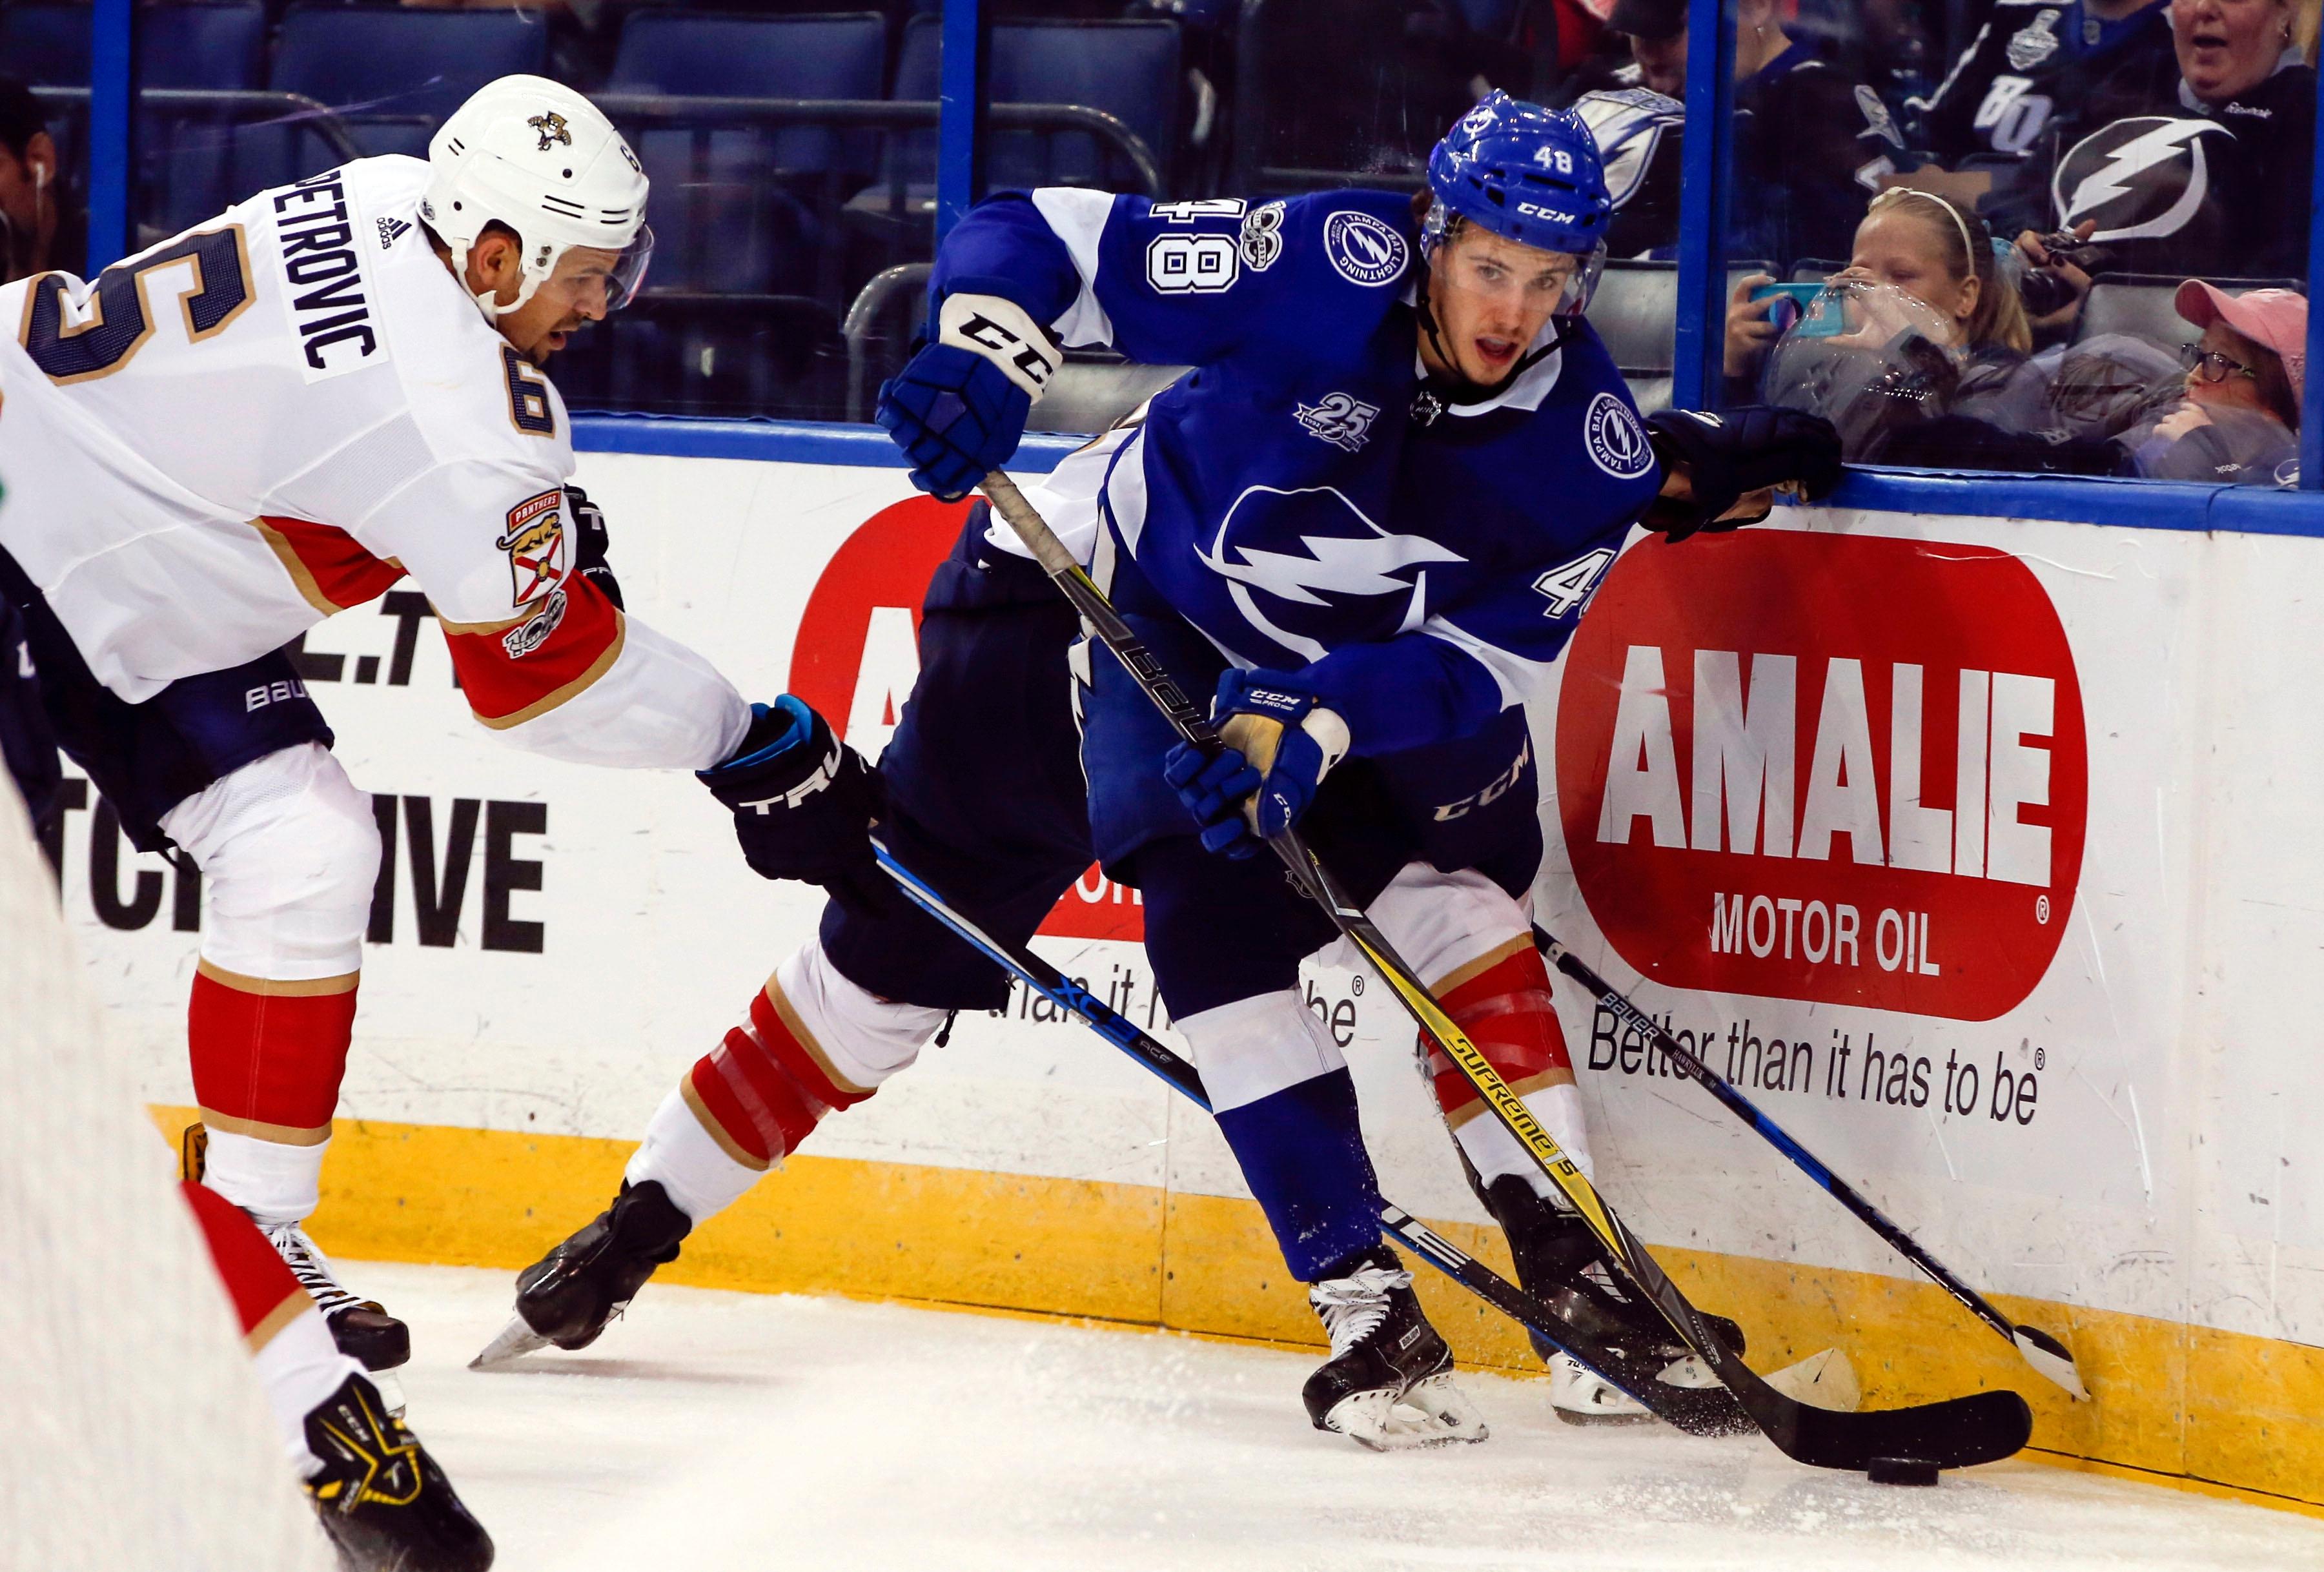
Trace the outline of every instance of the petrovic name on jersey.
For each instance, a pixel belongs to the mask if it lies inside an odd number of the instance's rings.
[[[387,352],[371,319],[370,298],[358,239],[361,219],[351,206],[342,171],[335,170],[309,178],[272,195],[268,204],[272,214],[292,319],[301,338],[309,383],[344,374],[386,358]]]

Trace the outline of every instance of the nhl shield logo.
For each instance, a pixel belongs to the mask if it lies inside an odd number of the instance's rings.
[[[1351,282],[1367,286],[1389,285],[1402,276],[1408,260],[1408,252],[1403,235],[1380,219],[1360,210],[1337,210],[1329,215],[1324,225],[1325,251],[1334,270]]]
[[[1601,392],[1593,398],[1584,419],[1585,445],[1594,464],[1616,479],[1628,480],[1645,475],[1654,465],[1653,452],[1646,432],[1633,411],[1612,393]]]

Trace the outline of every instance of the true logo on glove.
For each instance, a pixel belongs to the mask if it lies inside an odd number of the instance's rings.
[[[786,809],[794,809],[809,798],[828,788],[835,780],[843,757],[841,748],[835,744],[830,754],[809,776],[789,791],[769,798],[743,800],[736,804],[737,809],[749,809],[761,817],[769,814],[779,802]]]

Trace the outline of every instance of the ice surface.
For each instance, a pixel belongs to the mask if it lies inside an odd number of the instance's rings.
[[[506,1322],[512,1273],[342,1262],[349,1285],[382,1299],[413,1325],[410,1418],[497,1539],[506,1572],[769,1572],[784,1567],[1103,1572],[1429,1568],[2324,1568],[2324,1521],[2021,1461],[1948,1476],[1937,1490],[1894,1488],[1795,1466],[1757,1439],[1690,1440],[1661,1429],[1577,1430],[1550,1417],[1545,1382],[1465,1376],[1495,1433],[1483,1446],[1379,1456],[1308,1428],[1296,1394],[1313,1355],[1121,1329],[812,1298],[723,1293],[653,1285],[591,1351],[538,1355],[509,1373],[471,1373],[462,1366]]]

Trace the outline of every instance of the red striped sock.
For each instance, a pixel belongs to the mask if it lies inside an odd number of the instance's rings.
[[[1519,1096],[1549,1085],[1571,1082],[1573,1077],[1561,1028],[1552,1003],[1548,974],[1540,953],[1528,943],[1440,994],[1440,1003]],[[1456,1124],[1478,1111],[1480,1099],[1465,1077],[1438,1050],[1432,1049],[1429,1067],[1439,1104]]]
[[[193,982],[189,1014],[189,1040],[194,1087],[206,1124],[215,1130],[292,1144],[313,1144],[327,1138],[350,1046],[359,974],[308,981],[272,981],[227,972],[202,961]]]
[[[281,1327],[313,1303],[281,1258],[249,1217],[231,1202],[199,1183],[187,1182],[180,1189],[195,1215],[216,1268],[235,1307],[243,1333],[253,1352],[264,1345]]]
[[[839,1077],[803,1028],[797,1026],[779,1003],[771,983],[752,1000],[747,1022],[730,1030],[719,1046],[694,1065],[681,1088],[687,1103],[731,1158],[750,1167],[764,1169],[793,1151],[828,1112],[852,1106],[872,1094]]]

